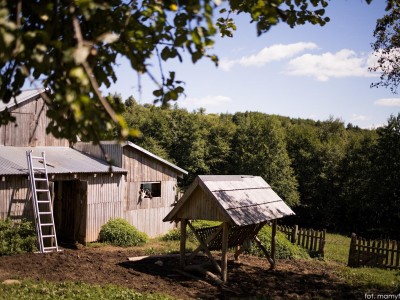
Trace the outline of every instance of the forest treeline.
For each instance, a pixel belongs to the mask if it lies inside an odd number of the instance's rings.
[[[325,121],[317,121],[306,119],[296,119],[257,112],[240,112],[233,114],[206,114],[204,108],[192,112],[176,107],[162,108],[152,105],[140,105],[132,98],[127,98],[124,115],[130,127],[141,129],[142,136],[131,141],[189,171],[189,175],[184,178],[183,187],[187,186],[197,174],[241,174],[262,176],[273,188],[296,212],[296,216],[285,220],[305,227],[320,228],[348,234],[352,232],[369,237],[387,237],[400,239],[400,116],[390,116],[385,126],[369,130],[359,128],[350,124],[346,126],[341,120],[332,118]]]

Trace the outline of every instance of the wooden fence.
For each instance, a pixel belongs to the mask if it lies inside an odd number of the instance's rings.
[[[383,268],[396,269],[400,270],[400,242],[391,240],[367,240],[363,238],[357,236],[353,232],[351,239],[348,262],[348,266],[353,267],[367,266]]]
[[[298,224],[293,227],[281,225],[278,225],[277,227],[279,231],[283,232],[287,237],[289,241],[302,247],[306,249],[310,252],[315,255],[320,255],[318,256],[324,257],[325,238],[326,234],[326,230],[322,230],[320,231],[312,229],[298,228]]]

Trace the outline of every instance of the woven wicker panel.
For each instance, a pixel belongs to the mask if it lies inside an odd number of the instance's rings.
[[[244,226],[237,226],[231,227],[229,234],[228,241],[228,248],[232,248],[243,244],[245,240],[252,240],[257,234],[264,224],[263,223],[259,224],[255,224]],[[222,250],[222,230],[208,243],[208,250]],[[196,229],[196,231],[203,241],[206,241],[207,238],[221,226],[215,226],[213,227],[208,227]]]

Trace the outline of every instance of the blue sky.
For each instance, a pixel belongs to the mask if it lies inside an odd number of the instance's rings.
[[[370,88],[370,84],[378,80],[377,74],[369,73],[368,68],[374,61],[371,45],[374,41],[373,34],[377,18],[384,16],[385,0],[374,0],[370,6],[361,0],[335,0],[328,3],[327,14],[332,20],[324,27],[308,25],[292,28],[284,24],[277,25],[264,35],[257,37],[254,23],[250,25],[248,15],[236,18],[237,30],[232,38],[218,38],[212,53],[219,55],[220,63],[218,69],[211,61],[203,60],[193,65],[189,59],[182,64],[177,61],[169,63],[163,67],[164,71],[174,70],[178,79],[185,81],[185,96],[177,101],[179,107],[186,108],[190,111],[201,107],[205,108],[207,113],[234,113],[240,111],[257,111],[296,118],[309,118],[317,120],[326,120],[331,116],[364,128],[377,127],[386,123],[389,116],[400,112],[400,98],[384,88]],[[131,94],[142,103],[150,103],[154,98],[151,93],[155,87],[146,76],[141,79],[142,90],[138,91],[138,76],[130,70],[127,61],[121,60],[117,75],[119,80],[108,92],[119,92],[125,99]]]

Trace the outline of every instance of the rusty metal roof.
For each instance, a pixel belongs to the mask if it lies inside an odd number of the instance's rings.
[[[258,176],[228,175],[202,175],[197,177],[188,190],[177,204],[165,218],[164,221],[172,221],[176,220],[180,210],[186,205],[191,205],[191,201],[201,199],[206,202],[202,197],[192,198],[193,193],[197,187],[200,187],[207,199],[215,202],[214,206],[218,209],[236,225],[241,226],[260,223],[295,214],[288,205],[275,193],[271,187],[262,177]],[[207,220],[207,216],[204,216],[203,220]]]
[[[10,98],[12,99],[7,103],[4,103],[0,98],[0,111],[2,111],[7,108],[11,108],[15,106],[31,99],[35,97],[40,96],[40,94],[46,91],[46,89],[42,88],[38,88],[34,89],[31,89],[22,91],[19,95],[14,98]]]
[[[28,173],[27,166],[26,151],[32,150],[34,156],[40,156],[43,151],[45,154],[48,174],[61,174],[84,173],[106,173],[110,172],[115,173],[127,173],[127,171],[118,167],[108,165],[107,162],[91,157],[71,148],[65,147],[22,147],[0,146],[0,175],[19,175]]]

